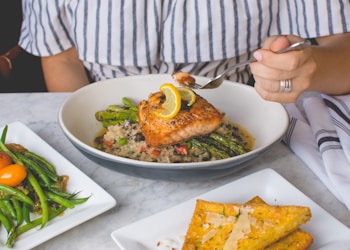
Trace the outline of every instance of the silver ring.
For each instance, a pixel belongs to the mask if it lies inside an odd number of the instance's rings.
[[[288,80],[280,80],[280,87],[279,92],[283,93],[284,92],[290,92],[292,89],[292,84],[291,79],[286,79]]]

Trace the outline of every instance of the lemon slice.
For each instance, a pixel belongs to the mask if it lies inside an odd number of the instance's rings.
[[[166,98],[164,103],[162,105],[162,109],[159,109],[155,112],[157,116],[168,119],[172,118],[177,115],[177,114],[180,110],[181,106],[181,96],[179,90],[173,85],[169,83],[165,83],[160,86],[160,91],[163,92]]]
[[[181,96],[181,99],[187,102],[188,103],[187,106],[191,106],[195,103],[196,99],[196,95],[192,89],[185,87],[178,87],[178,90]]]

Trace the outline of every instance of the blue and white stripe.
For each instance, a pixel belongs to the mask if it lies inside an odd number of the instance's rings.
[[[20,45],[29,52],[38,56],[47,56],[59,53],[75,45],[81,58],[96,80],[127,75],[157,73],[170,73],[176,69],[186,70],[191,73],[210,76],[234,63],[245,60],[251,56],[251,52],[260,47],[267,36],[278,34],[294,34],[303,37],[315,37],[350,31],[350,1],[332,0],[292,1],[278,0],[136,0],[23,0],[24,19],[20,41]],[[236,81],[247,81],[249,74],[248,68],[244,66],[239,74],[232,73],[230,79]]]

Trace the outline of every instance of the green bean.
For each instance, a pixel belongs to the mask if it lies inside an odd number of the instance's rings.
[[[30,205],[34,206],[34,204],[33,200],[26,195],[24,193],[17,189],[4,185],[0,184],[0,191],[1,191],[8,194],[12,195],[18,199],[18,200],[26,203]]]
[[[5,228],[7,232],[11,232],[10,231],[12,227],[11,223],[7,216],[4,215],[3,212],[0,211],[0,220],[3,225]]]
[[[11,202],[10,203],[10,199],[1,199],[0,202],[0,206],[2,211],[13,219],[16,219],[16,211]]]
[[[82,204],[86,202],[89,198],[90,197],[85,197],[83,198],[75,198],[69,199],[70,202],[75,205]]]
[[[42,157],[38,155],[33,152],[29,151],[26,151],[24,154],[24,155],[33,159],[41,163],[42,165],[43,166],[52,173],[55,174],[57,174],[56,169],[50,162],[43,157]]]
[[[24,203],[23,202],[22,206],[23,220],[27,223],[31,223],[30,212],[30,210],[28,204]]]
[[[48,204],[47,199],[39,183],[32,173],[28,172],[27,175],[28,180],[31,185],[38,196],[40,203],[42,218],[41,225],[42,229],[46,224],[48,220],[49,212],[49,208]]]
[[[16,216],[17,226],[22,224],[23,222],[23,213],[22,208],[20,203],[17,199],[13,197],[11,200],[12,200],[13,206],[15,210],[16,214]]]
[[[8,247],[13,247],[15,240],[18,236],[32,229],[41,224],[42,225],[43,216],[38,218],[29,223],[16,228],[16,230],[10,233],[7,240],[6,245]],[[65,207],[61,207],[55,210],[50,210],[49,216],[48,217],[48,221],[53,219],[62,213],[67,208]]]
[[[50,193],[52,193],[63,198],[67,200],[73,205],[81,204],[87,201],[90,197],[77,198],[73,198],[79,193],[67,193],[57,189],[50,189]]]
[[[9,149],[6,146],[2,140],[0,140],[0,151],[2,151],[6,153],[12,158],[13,162],[18,163],[16,164],[24,165],[20,159]]]
[[[48,188],[49,187],[51,186],[51,183],[49,179],[48,174],[44,172],[44,171],[37,163],[30,159],[20,154],[16,154],[23,162],[27,168],[31,169],[34,173],[35,172]]]
[[[4,203],[2,199],[0,199],[0,210],[7,218],[12,219],[13,219],[10,211],[7,210],[7,208]]]
[[[8,129],[8,125],[6,125],[3,130],[1,137],[1,139],[0,139],[2,143],[5,143],[5,141]]]
[[[74,194],[69,193],[62,191],[62,189],[54,187],[51,187],[50,190],[52,193],[56,193],[55,194],[68,199],[74,197]]]
[[[73,208],[77,205],[85,202],[90,198],[75,198],[78,193],[69,193],[62,190],[65,186],[66,182],[65,176],[57,176],[56,167],[44,158],[24,148],[21,150],[17,150],[17,146],[23,147],[18,144],[5,144],[7,129],[7,125],[1,134],[0,151],[4,151],[12,158],[13,162],[25,166],[27,171],[27,176],[20,186],[16,187],[12,187],[0,184],[0,221],[4,226],[8,233],[6,245],[9,247],[13,246],[17,237],[23,233],[37,226],[41,225],[41,229],[46,226],[47,222],[60,214],[67,208]],[[32,220],[30,212],[42,214],[38,219]],[[129,116],[138,115],[127,107],[124,111],[127,111]],[[126,114],[120,114],[121,117]]]
[[[74,204],[69,201],[69,200],[62,197],[58,195],[51,192],[46,192],[47,197],[52,201],[59,204],[63,206],[71,209],[75,207]]]

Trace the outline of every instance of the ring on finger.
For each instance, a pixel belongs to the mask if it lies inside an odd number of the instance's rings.
[[[279,92],[282,93],[290,92],[292,89],[292,83],[291,79],[287,79],[285,80],[280,80],[280,87]]]

